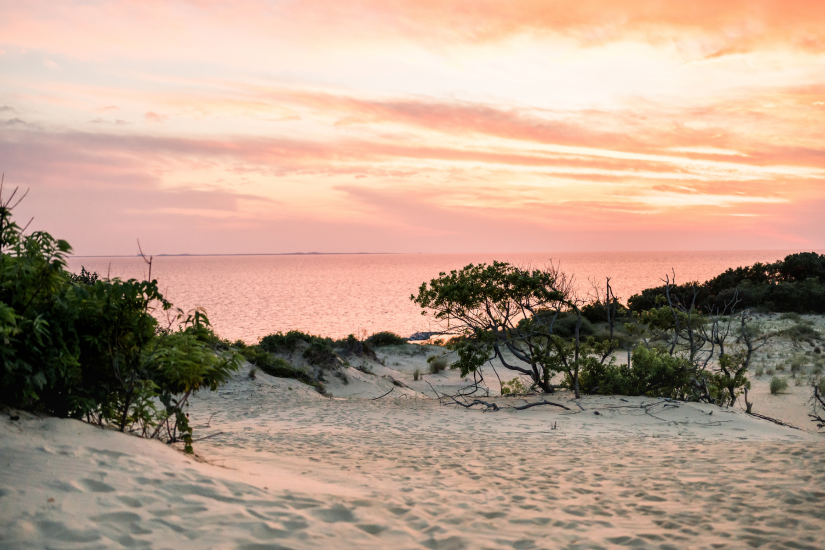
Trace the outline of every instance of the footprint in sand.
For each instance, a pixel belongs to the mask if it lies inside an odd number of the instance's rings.
[[[99,493],[103,493],[114,492],[115,488],[103,482],[91,479],[82,479],[81,484],[86,487],[89,491]]]
[[[313,509],[312,514],[325,523],[330,523],[345,522],[352,523],[357,521],[355,515],[347,508],[339,504],[336,504],[330,508],[314,510]]]

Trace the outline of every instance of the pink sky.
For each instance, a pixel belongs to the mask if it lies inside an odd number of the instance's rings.
[[[134,254],[137,237],[150,253],[256,253],[304,251],[484,252],[700,249],[820,249],[825,247],[825,6],[821,0],[664,2],[659,0],[359,1],[35,1],[0,1],[0,166],[8,185],[32,189],[17,215],[71,243],[78,255]]]

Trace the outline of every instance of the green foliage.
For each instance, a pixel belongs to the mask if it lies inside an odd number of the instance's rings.
[[[771,380],[770,385],[770,393],[775,395],[783,392],[788,389],[788,383],[786,378],[782,377],[778,377],[774,376]]]
[[[413,379],[414,381],[418,381],[420,378],[420,369],[418,368],[416,368],[413,373]]]
[[[304,351],[302,355],[307,361],[311,365],[322,367],[328,367],[334,365],[337,359],[337,355],[329,343],[320,339],[318,339],[311,342],[309,346]]]
[[[608,314],[606,302],[597,301],[581,307],[582,315],[592,324],[608,322]],[[625,318],[629,316],[630,311],[616,299],[611,300],[611,309],[610,314],[612,319],[616,320]]]
[[[407,343],[407,339],[400,336],[392,332],[386,331],[375,333],[366,339],[366,342],[373,347],[378,347],[394,345],[402,345]]]
[[[307,334],[300,331],[293,330],[284,334],[280,332],[268,335],[262,338],[259,344],[263,350],[273,353],[291,353],[295,351],[300,341],[309,344],[316,340],[323,340],[322,338]]]
[[[576,315],[571,313],[560,314],[553,327],[553,334],[563,338],[573,338],[578,320]],[[579,332],[580,336],[589,336],[594,334],[594,329],[591,323],[586,317],[582,317]]]
[[[476,371],[488,361],[496,359],[506,368],[531,377],[535,385],[545,392],[555,391],[551,379],[556,372],[567,372],[577,392],[578,370],[583,363],[595,359],[592,355],[600,354],[602,361],[615,342],[610,340],[598,343],[591,338],[582,341],[585,332],[593,333],[592,325],[581,316],[576,303],[568,297],[569,282],[562,273],[551,267],[543,270],[518,268],[507,263],[493,261],[493,265],[472,264],[448,274],[441,272],[439,277],[421,285],[417,294],[410,299],[422,307],[422,315],[431,315],[453,336],[447,346],[459,358],[451,366],[460,370],[462,377]],[[585,327],[575,335],[575,327],[580,324]],[[516,360],[504,359],[505,351]],[[562,319],[559,334],[555,326]]]
[[[85,266],[81,266],[81,273],[79,274],[69,273],[69,277],[75,284],[79,284],[91,286],[95,284],[99,278],[98,274],[95,272],[88,272],[85,268]]]
[[[516,377],[508,382],[501,382],[501,396],[521,396],[528,395],[532,393],[529,386],[525,385],[520,378]]]
[[[624,364],[589,362],[582,367],[580,382],[583,389],[588,392],[608,395],[613,394],[621,395],[677,398],[683,395],[685,386],[689,383],[690,364],[686,359],[673,356],[654,348],[649,349],[643,346],[637,346],[632,353],[631,366]]]
[[[750,389],[751,385],[747,377],[747,354],[743,351],[733,354],[722,354],[719,358],[719,372],[700,372],[700,378],[707,386],[709,395],[716,404],[722,406],[734,404],[741,390],[745,388]]]
[[[334,346],[342,351],[342,353],[349,355],[354,355],[362,357],[366,356],[369,357],[376,358],[374,350],[368,340],[364,341],[358,339],[354,335],[350,334],[346,339],[335,341]]]
[[[730,269],[704,283],[693,283],[672,287],[672,294],[684,305],[691,304],[694,288],[697,292],[696,306],[704,310],[712,308],[721,309],[736,293],[741,301],[739,307],[781,312],[810,313],[825,313],[825,256],[811,252],[787,255],[784,260],[769,264],[757,263],[749,267]],[[659,299],[664,296],[664,286],[644,290],[628,299],[628,307],[632,310],[638,312],[657,307]]]
[[[244,345],[237,350],[248,362],[265,373],[275,377],[282,378],[294,379],[316,388],[323,394],[323,386],[309,374],[292,366],[287,360],[275,356],[258,345],[248,346]]]
[[[176,441],[180,437],[191,452],[191,430],[183,410],[190,395],[202,388],[216,389],[238,366],[238,359],[230,352],[216,353],[204,339],[212,333],[205,315],[198,312],[184,320],[180,331],[160,330],[152,311],[158,310],[170,313],[171,305],[160,293],[156,281],[103,280],[83,268],[78,276],[67,271],[65,258],[70,251],[69,244],[40,231],[26,236],[13,221],[9,207],[0,203],[0,355],[0,403],[13,407],[115,425],[121,430]],[[174,321],[183,319],[178,309]]]

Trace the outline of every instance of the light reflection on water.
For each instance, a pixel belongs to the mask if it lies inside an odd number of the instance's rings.
[[[232,340],[241,339],[251,343],[272,332],[294,329],[339,338],[363,328],[369,333],[390,330],[406,336],[429,328],[418,307],[408,299],[423,282],[437,276],[439,272],[460,268],[470,263],[504,261],[522,265],[544,266],[551,260],[560,262],[562,270],[575,276],[583,292],[590,290],[589,278],[602,282],[609,275],[616,295],[623,301],[644,288],[659,285],[661,278],[675,270],[679,282],[704,281],[728,268],[781,259],[791,251],[712,251],[708,252],[656,252],[477,254],[320,255],[294,256],[211,256],[155,257],[152,275],[158,280],[161,291],[177,307],[188,310],[198,306],[204,307],[217,333]],[[142,259],[133,257],[93,258],[74,258],[69,261],[69,268],[77,273],[81,265],[104,276],[127,278],[144,278],[148,272]]]

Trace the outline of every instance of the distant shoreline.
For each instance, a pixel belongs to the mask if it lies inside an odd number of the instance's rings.
[[[207,257],[240,256],[305,256],[328,255],[390,255],[407,254],[405,253],[381,252],[346,252],[342,253],[326,252],[294,252],[292,253],[221,253],[199,254],[160,254],[148,255],[155,257]],[[72,255],[72,258],[140,258],[140,254],[132,255]],[[421,253],[411,253],[415,255]]]
[[[471,254],[508,254],[499,252],[483,252],[479,253],[473,252],[293,252],[289,253],[213,253],[191,254],[186,253],[180,254],[153,254],[154,257],[224,257],[247,256],[309,256],[332,255],[425,255],[429,254],[438,255]],[[730,252],[745,253],[767,253],[776,252],[784,254],[808,251],[818,253],[825,253],[825,249],[815,248],[810,250],[804,249],[788,248],[790,249],[757,249],[753,250],[745,249],[682,250],[622,251],[582,251],[578,252],[560,251],[519,252],[514,254],[607,254],[671,253],[699,253],[703,252],[710,253]],[[140,257],[140,254],[122,255],[82,255],[72,254],[70,258],[131,258]]]

